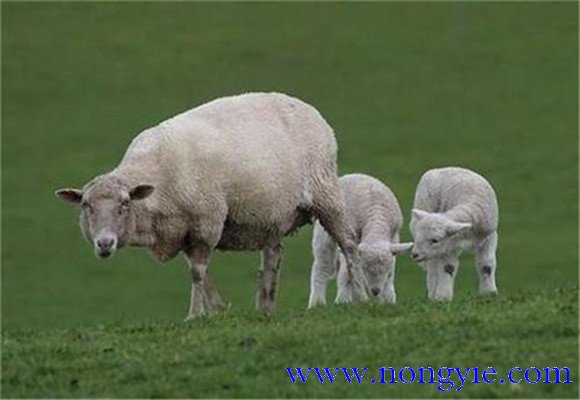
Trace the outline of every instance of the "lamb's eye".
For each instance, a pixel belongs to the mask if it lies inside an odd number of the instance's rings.
[[[91,205],[86,202],[83,202],[81,205],[81,206],[83,209],[85,211],[90,213],[93,210]]]
[[[432,244],[436,244],[440,242],[439,241],[438,239],[430,239],[430,243]]]

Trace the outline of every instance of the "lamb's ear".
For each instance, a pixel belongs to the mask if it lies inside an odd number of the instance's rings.
[[[138,185],[131,189],[129,193],[131,200],[139,200],[147,198],[148,196],[152,194],[154,190],[154,186],[148,185]]]
[[[447,235],[450,236],[470,228],[472,227],[472,223],[468,223],[456,222],[451,220],[446,224],[445,229]]]
[[[412,209],[412,214],[415,218],[415,219],[419,220],[429,215],[431,213],[422,210],[416,209]]]
[[[392,244],[390,246],[390,250],[393,255],[396,255],[400,253],[404,252],[408,250],[413,246],[413,242],[408,242],[404,243],[400,243]]]
[[[69,203],[74,204],[78,204],[82,201],[83,191],[78,189],[72,188],[63,188],[65,189],[60,189],[55,191],[55,195],[61,199]]]

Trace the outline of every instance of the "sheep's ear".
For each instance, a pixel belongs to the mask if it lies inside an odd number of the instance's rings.
[[[78,204],[82,201],[83,191],[78,189],[70,188],[63,188],[65,189],[60,189],[55,191],[55,195],[61,199],[69,203],[74,204]]]
[[[470,228],[472,227],[472,223],[464,223],[460,222],[450,221],[445,227],[446,234],[449,236],[453,235],[460,232]]]
[[[413,242],[408,242],[404,243],[400,243],[392,244],[390,246],[390,250],[393,255],[396,255],[400,253],[404,252],[408,250],[413,246]]]
[[[431,213],[422,210],[416,209],[412,209],[412,214],[415,218],[415,219],[419,220],[429,215]]]
[[[154,186],[148,185],[138,185],[131,189],[129,193],[131,200],[139,200],[147,198],[148,196],[152,194],[154,190]]]

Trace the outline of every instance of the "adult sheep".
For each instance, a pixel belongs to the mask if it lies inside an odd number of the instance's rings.
[[[192,286],[188,320],[218,308],[223,303],[206,269],[213,250],[261,250],[262,256],[255,303],[261,311],[269,312],[274,309],[277,283],[282,253],[281,239],[316,217],[338,243],[346,258],[356,298],[363,299],[367,297],[357,261],[357,249],[353,233],[346,223],[336,170],[337,147],[333,131],[316,109],[298,99],[275,93],[250,93],[215,100],[183,113],[141,133],[133,139],[120,164],[110,172],[97,177],[80,189],[62,189],[55,192],[60,198],[81,206],[80,225],[85,238],[93,244],[97,256],[107,257],[125,245],[148,247],[157,259],[166,261],[183,252],[190,266]]]

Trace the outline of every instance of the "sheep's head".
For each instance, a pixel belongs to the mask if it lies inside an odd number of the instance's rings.
[[[80,226],[85,238],[94,245],[95,254],[103,259],[113,254],[116,250],[124,245],[126,235],[130,225],[130,212],[133,202],[146,198],[153,192],[154,187],[149,185],[138,185],[134,187],[129,187],[116,178],[106,175],[97,178],[90,182],[82,189],[76,189],[70,188],[57,190],[55,194],[60,198],[70,203],[81,207]]]
[[[413,243],[391,243],[387,241],[378,241],[376,242],[362,242],[359,246],[359,251],[361,263],[367,286],[368,286],[372,295],[379,298],[383,293],[389,274],[394,274],[394,267],[396,259],[396,255],[411,248]]]
[[[464,232],[473,226],[469,223],[457,222],[442,214],[438,213],[432,213],[416,209],[413,209],[412,221],[411,221],[414,243],[412,254],[413,261],[420,263],[433,258],[447,254],[457,248],[457,243],[461,238],[460,232]]]

